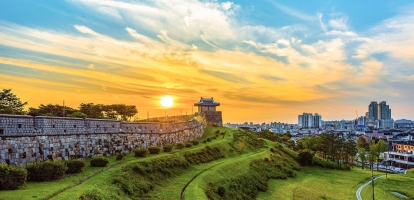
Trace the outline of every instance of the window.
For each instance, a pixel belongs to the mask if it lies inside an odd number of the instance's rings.
[[[74,128],[76,128],[76,125],[74,125]]]
[[[52,125],[52,128],[55,128],[55,125]]]
[[[3,135],[4,134],[4,130],[2,129],[0,129],[0,135]]]
[[[64,129],[64,133],[66,133],[66,129]]]
[[[18,124],[18,128],[22,128],[22,124]]]
[[[99,125],[96,125],[97,128],[99,128]]]

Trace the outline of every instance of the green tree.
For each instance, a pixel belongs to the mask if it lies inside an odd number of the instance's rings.
[[[367,159],[366,154],[366,149],[364,148],[358,148],[358,156],[361,161],[362,165],[362,169],[364,169],[365,163]]]
[[[296,149],[296,145],[294,141],[292,140],[288,140],[286,143],[286,147],[290,149],[295,150]]]
[[[62,105],[54,104],[56,105],[50,104],[45,105],[41,104],[38,108],[29,108],[29,113],[27,114],[34,116],[52,116],[63,117],[63,113],[65,110],[65,116],[68,115],[70,115],[77,111],[78,110],[65,106],[64,108]]]
[[[368,144],[365,138],[361,136],[359,138],[358,136],[357,142],[356,144],[357,148],[368,148]]]
[[[77,111],[71,114],[66,115],[66,117],[79,118],[86,118],[87,116],[87,115],[81,112]]]
[[[313,159],[314,155],[312,151],[307,149],[300,151],[298,155],[298,160],[301,166],[311,166],[313,163]]]
[[[377,171],[379,167],[380,154],[383,152],[384,152],[388,150],[388,145],[381,139],[379,139],[376,143],[374,147],[376,152],[377,160]]]
[[[3,91],[0,91],[0,114],[20,114],[18,115],[24,114],[24,106],[27,105],[27,102],[22,102],[16,95],[11,92],[11,89],[3,89]]]
[[[104,118],[103,112],[104,110],[104,105],[100,104],[93,105],[95,104],[92,103],[81,103],[79,106],[79,111],[86,114],[89,118],[95,118],[100,119]]]

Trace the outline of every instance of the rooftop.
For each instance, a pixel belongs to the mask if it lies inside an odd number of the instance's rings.
[[[214,102],[214,101],[213,97],[209,98],[204,98],[202,96],[199,102],[194,104],[194,106],[218,106],[221,104],[218,102]]]

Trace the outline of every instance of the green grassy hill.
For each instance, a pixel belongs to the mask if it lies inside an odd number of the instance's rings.
[[[158,154],[151,154],[143,158],[129,154],[125,156],[124,160],[117,161],[114,156],[109,157],[110,161],[108,168],[90,167],[89,163],[82,173],[67,176],[59,181],[39,183],[29,182],[20,189],[12,191],[0,191],[0,199],[80,199],[133,199],[179,199],[183,194],[186,199],[310,199],[355,199],[355,193],[358,187],[369,180],[371,172],[354,168],[348,171],[333,170],[314,167],[300,167],[296,161],[297,154],[278,143],[259,138],[253,133],[246,132],[242,130],[219,127],[208,127],[203,137],[198,140],[200,144],[180,149],[174,148],[172,152],[162,152]],[[410,197],[414,196],[409,190],[395,189]],[[387,182],[382,178],[384,188]],[[369,194],[364,190],[362,195]],[[381,182],[377,185],[380,189]],[[399,178],[403,176],[394,175]]]

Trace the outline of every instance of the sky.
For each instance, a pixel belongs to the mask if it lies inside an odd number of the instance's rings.
[[[57,1],[14,0],[0,2],[0,89],[9,88],[22,100],[28,102],[28,107],[36,107],[42,104],[63,104],[76,108],[82,103],[137,105],[139,118],[151,117],[191,113],[194,104],[202,97],[212,97],[221,104],[217,109],[223,111],[223,122],[241,123],[250,121],[256,123],[271,122],[297,123],[298,115],[304,112],[319,113],[323,120],[355,119],[357,115],[366,115],[370,101],[386,101],[392,110],[392,119],[414,119],[414,1],[323,1],[275,1],[271,0],[257,1],[201,1],[191,0],[139,1],[75,0]],[[168,108],[160,106],[160,98],[166,95],[174,97],[174,105]]]

